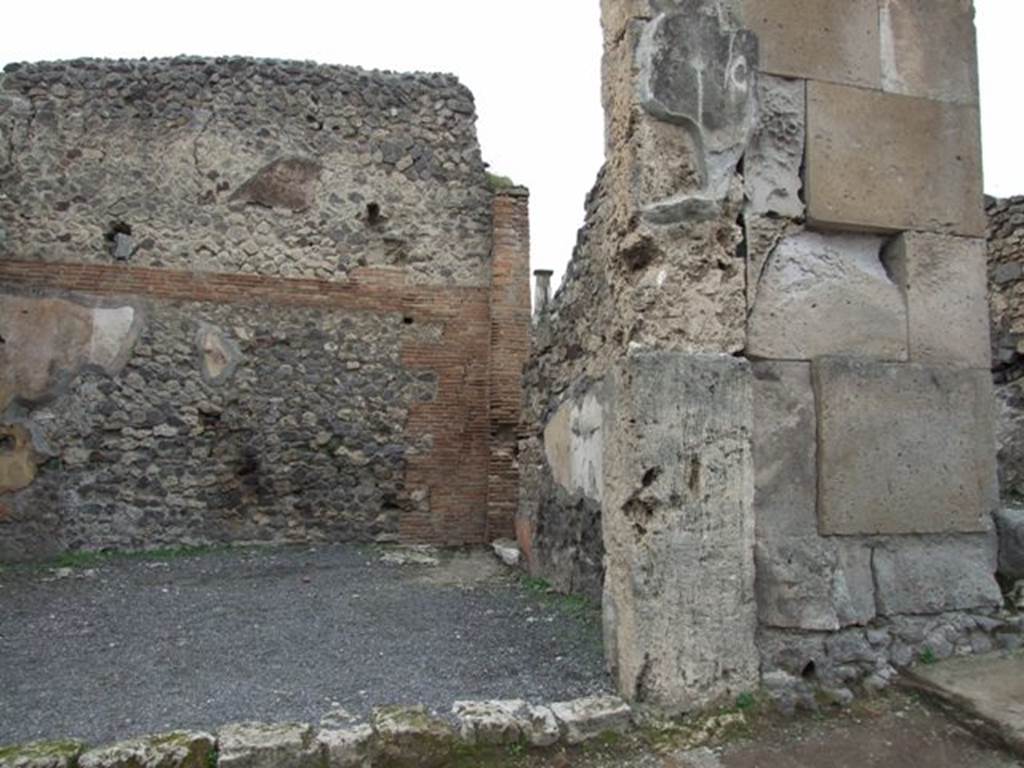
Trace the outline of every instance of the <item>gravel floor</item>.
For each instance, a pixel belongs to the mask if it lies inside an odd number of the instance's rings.
[[[312,549],[237,550],[162,560],[114,560],[91,569],[8,569],[0,573],[0,744],[69,736],[97,743],[179,727],[212,727],[238,720],[315,721],[337,706],[359,715],[382,703],[422,703],[444,714],[458,698],[520,697],[536,701],[565,699],[610,689],[602,658],[599,623],[592,609],[525,587],[487,552],[444,554],[438,566],[388,564],[378,549],[341,546]]]

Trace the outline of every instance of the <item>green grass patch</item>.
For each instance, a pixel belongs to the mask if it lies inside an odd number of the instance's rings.
[[[486,175],[489,189],[496,192],[514,188],[518,186],[512,179],[506,176],[495,174],[488,172]]]

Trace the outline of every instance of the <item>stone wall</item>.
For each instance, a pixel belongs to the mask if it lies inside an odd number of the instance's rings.
[[[527,197],[524,189],[496,194],[489,189],[475,134],[473,97],[451,77],[239,59],[177,59],[134,62],[85,61],[9,66],[0,81],[0,339],[0,561],[46,557],[65,550],[251,541],[398,540],[462,545],[511,534],[516,488],[499,480],[514,470],[506,424],[517,405],[529,310]]]
[[[602,582],[608,657],[626,697],[681,710],[734,694],[761,681],[786,702],[806,701],[812,681],[844,700],[857,680],[880,687],[921,653],[940,656],[1013,643],[1019,625],[1001,616],[992,515],[997,505],[973,14],[970,3],[867,0],[816,3],[814,15],[795,0],[607,0],[603,2],[606,165],[588,202],[588,218],[562,288],[535,327],[522,450],[525,461],[519,527],[534,570],[563,588],[593,593]]]
[[[993,368],[997,403],[997,431],[999,450],[1000,489],[1004,497],[1018,502],[1024,499],[1024,371],[1024,196],[1002,200],[988,199],[989,228],[988,232],[989,284]]]

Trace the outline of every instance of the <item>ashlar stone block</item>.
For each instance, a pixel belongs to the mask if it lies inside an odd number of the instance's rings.
[[[818,420],[818,512],[820,533],[827,535],[943,533],[987,531],[997,500],[992,384],[988,371],[874,363],[846,358],[822,358],[812,365]]]
[[[918,230],[981,237],[987,231],[983,207],[979,114],[975,106],[941,102],[814,81],[808,83],[807,110],[806,189],[808,222],[819,227],[858,230],[893,231]]]
[[[851,624],[863,624],[875,617],[875,609],[870,548],[855,540],[840,540],[818,536],[816,512],[816,415],[809,363],[758,362],[753,364],[754,382],[753,456],[755,471],[754,507],[756,522],[756,583],[759,621],[765,626],[831,632]]]
[[[755,357],[784,360],[810,360],[823,355],[845,354],[900,361],[907,359],[907,326],[905,302],[898,286],[893,282],[881,260],[883,239],[870,235],[800,232],[784,238],[768,257],[757,280],[748,322],[747,352]]]
[[[753,467],[751,457],[752,387],[749,364],[730,355],[634,354],[616,366],[605,457],[605,490],[602,522],[607,564],[603,602],[606,651],[621,693],[629,700],[651,703],[675,711],[688,710],[756,686],[759,668],[754,641],[756,622],[753,556]]]
[[[743,0],[744,25],[758,35],[761,51],[760,71],[773,74],[799,78],[822,80],[878,89],[881,78],[879,35],[879,18],[877,0]]]
[[[994,576],[996,569],[996,547],[993,535],[951,537],[947,539],[896,539],[875,550],[873,564],[877,584],[879,613],[886,616],[905,614],[935,614],[952,611],[995,608],[1001,605],[1002,597]]]
[[[983,240],[908,232],[894,240],[887,249],[886,261],[907,296],[910,361],[923,364],[958,365],[989,370],[991,364],[989,307],[987,296],[987,243]]]
[[[939,100],[970,104],[978,104],[978,74],[973,3],[968,0],[880,0],[880,26],[882,87],[888,92]]]

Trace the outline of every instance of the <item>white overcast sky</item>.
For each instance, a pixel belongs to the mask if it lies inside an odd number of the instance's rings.
[[[287,2],[216,0],[54,0],[5,3],[0,63],[81,57],[154,57],[180,54],[253,56],[298,59],[403,71],[442,71],[455,73],[475,93],[483,153],[493,170],[531,188],[532,266],[555,270],[558,281],[569,258],[583,215],[583,202],[603,157],[603,118],[600,101],[600,34],[598,0],[391,0],[385,3],[363,0],[291,0]],[[1024,23],[1024,0],[976,0],[980,55],[986,192],[1000,197],[1024,192],[1024,147],[1020,77],[1017,50]]]

